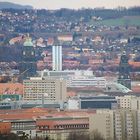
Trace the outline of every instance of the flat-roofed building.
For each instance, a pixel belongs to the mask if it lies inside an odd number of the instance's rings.
[[[23,82],[24,88],[24,92],[23,99],[26,100],[42,100],[43,97],[45,99],[43,100],[56,101],[65,101],[66,99],[66,84],[65,80],[61,79],[45,79],[38,77],[40,78],[31,78],[27,80],[24,80]]]
[[[114,109],[118,108],[117,99],[116,101],[115,97],[111,96],[93,96],[85,97],[87,96],[82,96],[80,97],[76,97],[78,98],[74,97],[69,99],[68,102],[68,108],[71,109],[78,109],[76,108],[83,109]]]
[[[66,70],[64,71],[42,71],[40,74],[41,76],[45,78],[45,77],[48,78],[46,77],[55,78],[62,78],[66,79],[67,88],[68,87],[88,87],[92,86],[102,88],[104,88],[105,90],[106,86],[107,83],[106,80],[104,77],[96,77],[93,75],[93,71],[89,70]]]

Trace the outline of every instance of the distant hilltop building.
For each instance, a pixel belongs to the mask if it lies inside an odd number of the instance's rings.
[[[57,37],[58,41],[70,42],[73,41],[73,36],[71,35],[60,35]]]
[[[22,62],[20,64],[20,73],[22,77],[23,75],[23,78],[31,77],[35,75],[36,73],[36,67],[35,56],[35,52],[31,38],[30,39],[29,34],[26,38],[26,39],[23,45],[22,54]]]
[[[128,62],[128,58],[125,52],[123,52],[123,55],[121,57],[119,67],[119,72],[118,83],[119,83],[130,89],[131,89],[131,81],[129,71],[130,73],[130,67]]]

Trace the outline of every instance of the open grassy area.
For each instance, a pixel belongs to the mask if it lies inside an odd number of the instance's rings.
[[[132,17],[127,17],[112,19],[98,21],[94,21],[90,22],[90,24],[95,25],[99,25],[114,26],[122,26],[131,25],[140,26],[140,16],[135,17],[131,16]]]

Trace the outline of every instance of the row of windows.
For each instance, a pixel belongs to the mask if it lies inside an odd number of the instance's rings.
[[[76,128],[83,129],[88,129],[89,127],[89,125],[87,124],[79,124],[73,125],[75,124],[72,124],[68,125],[56,125],[55,124],[54,129],[72,129]],[[38,126],[38,129],[49,129],[49,126]]]
[[[74,124],[70,125],[57,125],[53,127],[57,129],[62,129],[62,128],[66,129],[73,128],[88,128],[90,126],[87,124],[79,124],[73,125]]]
[[[30,81],[28,82],[24,82],[25,86],[26,84],[29,85],[34,84],[32,85],[37,84],[53,84],[57,82],[53,81],[52,82],[50,81],[40,81],[32,82],[34,81]]]

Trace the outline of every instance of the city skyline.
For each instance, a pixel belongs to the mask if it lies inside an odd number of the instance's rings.
[[[116,8],[120,6],[123,7],[127,7],[125,8],[136,6],[140,6],[140,1],[138,0],[133,0],[135,1],[129,0],[122,0],[124,1],[120,0],[115,1],[113,0],[88,0],[88,2],[85,0],[71,0],[71,2],[69,3],[65,0],[46,0],[48,1],[42,0],[42,2],[41,2],[38,0],[34,1],[36,0],[23,0],[25,1],[17,0],[5,0],[4,2],[10,2],[24,5],[30,5],[34,7],[35,8],[40,9],[44,8],[42,9],[53,9],[68,8],[72,9],[89,8],[95,8],[99,7],[110,8]],[[0,2],[3,2],[3,1],[4,0],[0,0]]]

